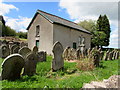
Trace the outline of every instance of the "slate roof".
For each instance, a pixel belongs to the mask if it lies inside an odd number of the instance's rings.
[[[42,16],[48,20],[49,22],[59,24],[64,26],[69,27],[76,30],[81,31],[86,33],[91,34],[91,33],[80,26],[76,23],[70,21],[62,18],[55,15],[50,14],[46,12],[39,10],[37,10],[37,11],[31,22],[28,27],[27,30],[29,29],[32,23],[37,15],[38,14],[42,15]]]

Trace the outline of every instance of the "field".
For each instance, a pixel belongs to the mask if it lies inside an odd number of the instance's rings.
[[[50,56],[47,57],[47,62],[39,62],[37,65],[37,75],[31,76],[32,77],[25,76],[21,77],[21,79],[14,81],[9,81],[5,80],[1,81],[0,82],[2,82],[2,88],[45,88],[43,87],[52,88],[82,88],[84,82],[85,83],[89,83],[89,82],[94,80],[95,81],[104,80],[102,79],[107,79],[112,75],[117,75],[118,73],[118,60],[108,61],[103,61],[99,64],[101,64],[101,67],[96,68],[92,71],[81,71],[76,68],[76,64],[78,63],[74,62],[75,63],[67,62],[65,60],[64,67],[64,71],[60,70],[56,72],[51,72],[51,65],[52,57]],[[0,60],[2,61],[1,58]]]

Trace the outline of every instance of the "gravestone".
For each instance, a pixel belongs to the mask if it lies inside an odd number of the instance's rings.
[[[111,51],[108,56],[108,60],[112,60],[113,54],[113,52]]]
[[[18,52],[20,48],[21,47],[17,46],[13,49],[13,53],[18,53]]]
[[[39,47],[35,46],[34,45],[33,52],[37,54],[38,52],[38,48]]]
[[[116,54],[115,59],[119,59],[119,51],[116,51]]]
[[[35,74],[36,74],[36,65],[38,61],[38,58],[37,54],[36,54],[32,52],[28,54],[25,59],[25,62],[23,75],[26,75],[31,76]]]
[[[100,59],[100,55],[99,57],[100,53],[99,51],[95,49],[95,51],[93,55],[94,63],[94,64],[97,68],[99,65]]]
[[[116,56],[116,50],[114,50],[113,56],[113,60],[115,60]]]
[[[21,42],[20,45],[21,48],[25,46],[27,46],[25,42]]]
[[[72,60],[76,60],[77,59],[76,50],[73,48],[71,48],[70,51],[70,59]]]
[[[15,44],[11,46],[11,54],[14,54],[14,49],[18,47],[19,46]]]
[[[77,59],[78,60],[80,60],[80,57],[81,51],[79,47],[76,51]]]
[[[25,46],[21,48],[18,53],[20,54],[25,58],[27,55],[28,54],[32,51],[27,47]]]
[[[70,47],[67,46],[64,50],[63,53],[63,57],[66,61],[68,58],[69,51],[68,51]]]
[[[87,51],[87,53],[88,57],[89,57],[91,49],[89,48]]]
[[[2,80],[6,80],[4,79],[9,80],[15,80],[20,78],[20,74],[22,69],[24,65],[24,61],[23,57],[19,54],[13,54],[11,55],[6,58],[5,59],[2,64],[2,72],[1,77],[2,75]]]
[[[40,52],[38,52],[38,62],[41,62],[46,61],[46,54],[47,56],[46,52],[42,51]]]
[[[2,45],[1,47],[0,45],[0,50],[2,54],[2,58],[6,58],[9,54],[10,56],[10,48],[6,45]]]
[[[104,52],[102,51],[100,51],[100,60],[102,60],[104,56]]]
[[[63,47],[61,43],[57,41],[53,46],[53,50],[52,51],[54,55],[54,57],[52,63],[52,70],[55,71],[60,70],[58,69],[63,69],[64,65],[64,61],[62,56],[63,52]]]
[[[105,55],[104,58],[105,62],[106,60],[107,62],[108,58],[110,51],[108,50]]]

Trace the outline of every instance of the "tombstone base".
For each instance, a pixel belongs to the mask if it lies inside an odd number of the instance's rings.
[[[61,68],[57,70],[54,70],[52,67],[52,72],[55,72],[61,70],[63,71],[64,69],[64,67]]]

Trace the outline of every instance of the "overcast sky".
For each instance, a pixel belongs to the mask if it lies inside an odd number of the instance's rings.
[[[89,3],[88,0],[51,0],[54,2],[47,2],[50,0],[33,0],[34,2],[36,1],[36,3],[27,3],[27,2],[32,1],[30,0],[3,0],[7,2],[2,2],[2,0],[0,0],[0,14],[3,15],[6,21],[6,25],[10,26],[11,27],[17,31],[22,31],[26,32],[26,28],[31,20],[37,9],[39,9],[56,15],[62,17],[71,21],[77,22],[90,19],[97,20],[100,14],[104,15],[105,14],[107,15],[110,21],[111,29],[110,43],[109,47],[113,47],[118,48],[118,3],[117,1],[119,0],[99,0],[102,2],[98,2],[98,0],[89,0]],[[15,1],[19,1],[19,3],[17,2]],[[23,3],[25,1],[26,1],[26,3]],[[10,2],[13,1],[15,2]],[[46,3],[43,2],[45,1]]]

